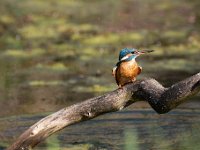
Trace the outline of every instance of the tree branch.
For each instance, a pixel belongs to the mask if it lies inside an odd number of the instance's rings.
[[[71,106],[64,108],[59,111],[52,114],[42,119],[33,125],[24,132],[7,150],[24,150],[31,149],[43,140],[55,132],[60,130],[72,124],[91,119],[105,113],[117,111],[122,109],[137,101],[147,101],[157,113],[166,113],[177,106],[182,103],[190,96],[194,95],[200,91],[200,72],[199,74],[194,75],[167,88],[164,87],[154,79],[147,79],[128,84],[121,89],[118,89],[102,96],[96,97]]]

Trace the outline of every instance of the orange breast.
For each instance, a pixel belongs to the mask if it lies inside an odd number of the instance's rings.
[[[134,78],[140,73],[140,69],[138,65],[135,61],[136,60],[131,60],[133,61],[122,62],[118,68],[117,71],[116,76],[116,80],[118,85],[123,85],[127,83],[131,82],[136,79]]]
[[[138,64],[134,61],[129,61],[127,62],[122,62],[119,68],[119,73],[120,71],[121,76],[128,77],[136,76],[138,71]]]

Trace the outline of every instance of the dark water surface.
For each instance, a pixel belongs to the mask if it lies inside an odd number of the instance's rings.
[[[199,141],[200,135],[200,113],[199,109],[177,109],[167,114],[163,115],[159,115],[150,109],[138,109],[134,110],[129,109],[122,111],[108,114],[89,121],[84,122],[68,127],[60,132],[54,135],[45,141],[35,148],[37,150],[50,150],[54,149],[85,150],[89,149],[92,150],[137,150],[156,149],[169,150],[174,149],[178,150],[193,149],[199,149],[200,147]],[[29,115],[27,116],[20,116],[5,118],[1,118],[0,123],[1,128],[0,133],[1,142],[10,143],[13,139],[22,132],[29,126],[46,115]]]

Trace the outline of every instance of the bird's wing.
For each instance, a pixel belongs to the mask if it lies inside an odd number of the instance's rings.
[[[138,76],[142,71],[142,67],[140,66],[138,66]]]
[[[124,61],[121,61],[117,62],[118,63],[114,66],[116,67],[113,67],[112,72],[112,74],[115,78],[117,85],[119,85],[119,80],[118,82],[119,77],[117,77],[117,72],[120,66],[120,64]]]
[[[118,61],[120,62],[117,62],[115,66],[114,66],[112,70],[112,74],[115,78],[116,77],[116,73],[118,68],[122,61]]]
[[[119,86],[119,74],[117,72],[119,68],[117,67],[116,69],[115,80],[118,86]]]
[[[115,67],[114,66],[112,70],[112,74],[115,78],[116,74],[117,66],[116,66]]]
[[[116,71],[115,79],[118,86],[119,86],[119,79],[120,77],[118,71],[120,67],[120,64],[124,61],[119,61],[116,65],[117,67],[115,73]]]

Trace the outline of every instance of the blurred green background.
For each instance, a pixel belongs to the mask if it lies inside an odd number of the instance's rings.
[[[52,0],[0,0],[0,7],[0,109],[0,147],[2,144],[2,149],[12,142],[22,131],[42,117],[59,109],[98,95],[111,91],[117,88],[115,81],[111,75],[111,70],[118,60],[118,54],[121,49],[125,47],[131,47],[141,49],[155,49],[154,53],[138,58],[139,63],[143,68],[143,72],[138,78],[152,77],[166,86],[199,72],[200,66],[200,2],[197,0],[177,0],[175,1],[163,0],[62,0],[56,1]],[[189,135],[199,130],[200,126],[196,125],[199,121],[199,96],[195,96],[192,102],[182,105],[178,108],[178,112],[174,112],[170,113],[165,116],[160,116],[153,112],[148,104],[140,103],[135,104],[119,114],[111,114],[94,121],[90,121],[81,125],[89,128],[94,127],[95,129],[93,133],[95,137],[89,138],[90,131],[82,131],[78,125],[45,141],[38,149],[79,149],[83,150],[100,149],[123,149],[127,150],[138,149],[172,149],[173,145],[177,149],[191,149],[191,144],[195,137]],[[174,135],[168,134],[175,130],[171,128],[163,128],[163,120],[165,117],[167,126],[180,125],[179,120],[183,126],[183,130],[177,130],[177,136],[173,142],[171,139]],[[115,139],[110,139],[106,142],[107,137],[102,135],[105,131],[115,128],[115,130],[107,136],[117,137]],[[108,118],[112,116],[117,120],[118,124],[111,126]],[[162,131],[167,133],[170,138],[165,142],[165,135],[157,129],[162,127]],[[126,115],[131,116],[127,122],[123,121]],[[179,138],[182,136],[188,138],[187,142]],[[144,122],[150,122],[151,125],[143,126]],[[162,137],[151,137],[152,133]],[[71,136],[72,141],[64,139]],[[189,121],[193,116],[197,116],[194,119]],[[139,117],[139,121],[138,125],[134,125],[138,120]],[[102,136],[98,135],[101,130]],[[141,137],[147,140],[140,140]],[[190,127],[190,131],[185,130]],[[145,132],[140,132],[140,130],[145,130]],[[178,118],[171,117],[176,115]],[[197,143],[196,148],[200,147]],[[180,116],[184,118],[180,120]],[[130,119],[133,123],[130,124]]]

